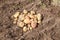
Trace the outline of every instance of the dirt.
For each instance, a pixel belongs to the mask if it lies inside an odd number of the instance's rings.
[[[0,0],[0,40],[60,40],[60,6],[56,6],[51,4],[51,0]],[[38,27],[32,30],[27,32],[23,32],[22,29],[23,28],[20,28],[16,25],[12,23],[12,21],[11,16],[17,11],[21,12],[25,9],[29,11],[32,10],[33,10],[37,12],[37,13],[41,13],[42,15],[42,23],[37,26]]]

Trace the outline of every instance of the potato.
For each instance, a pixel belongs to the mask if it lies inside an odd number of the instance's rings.
[[[29,29],[25,26],[23,28],[24,33],[25,32]]]
[[[37,14],[37,19],[40,20],[41,20],[41,14],[39,14],[41,13]]]
[[[28,24],[29,22],[30,24],[30,20],[29,17],[27,17],[24,19],[24,23]]]
[[[34,19],[34,20],[37,24],[37,19],[35,18]]]
[[[15,18],[14,21],[17,21],[17,18]]]
[[[27,14],[27,10],[24,9],[23,12],[25,14]]]
[[[27,15],[26,14],[25,19],[29,19],[29,16]]]
[[[28,27],[31,27],[31,24],[28,24]]]
[[[22,20],[20,21],[24,20],[25,16],[24,18],[24,15],[20,14],[22,15],[19,15],[19,20]]]
[[[29,17],[31,18],[35,18],[33,17],[35,16],[30,14]]]
[[[34,19],[30,19],[30,22],[34,21],[32,20]]]
[[[30,27],[28,28],[31,30],[34,28]]]
[[[19,27],[23,27],[24,26],[24,22],[17,22],[17,24]]]
[[[13,24],[16,24],[16,21],[13,21]]]
[[[13,17],[17,18],[18,17],[20,12],[16,12],[13,16]]]
[[[40,24],[41,22],[39,19],[38,23]]]
[[[36,28],[37,24],[35,21],[32,21],[31,24],[32,28]]]
[[[33,11],[31,11],[31,14],[35,14],[35,12]]]
[[[24,22],[25,23],[27,24],[31,22],[30,21],[29,19],[25,19]]]

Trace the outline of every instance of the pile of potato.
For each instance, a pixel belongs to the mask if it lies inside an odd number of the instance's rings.
[[[29,31],[27,30],[31,30],[37,27],[37,25],[41,23],[41,14],[40,13],[36,13],[33,11],[28,12],[27,10],[23,10],[23,12],[21,12],[23,13],[17,12],[12,16],[13,18],[13,23],[16,24],[18,25],[16,26],[22,27],[24,32]]]

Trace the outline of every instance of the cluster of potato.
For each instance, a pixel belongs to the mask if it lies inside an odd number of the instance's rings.
[[[24,32],[29,31],[27,30],[31,30],[37,27],[37,25],[41,23],[41,14],[40,13],[36,13],[33,11],[28,12],[27,10],[23,10],[23,12],[22,13],[18,12],[17,12],[13,15],[14,19],[13,23],[16,24],[18,25],[16,26],[22,27]]]

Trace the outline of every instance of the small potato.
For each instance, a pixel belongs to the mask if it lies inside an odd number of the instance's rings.
[[[18,19],[16,18],[13,20],[16,21]]]
[[[30,22],[34,21],[32,20],[34,19],[30,19]]]
[[[28,27],[31,27],[31,24],[28,24]]]
[[[14,23],[12,24],[16,24],[16,20],[12,22]]]
[[[39,20],[38,22],[40,25],[41,21],[41,20]]]
[[[13,17],[17,18],[18,17],[20,12],[16,12],[13,16]]]
[[[30,30],[31,24],[26,25],[28,26],[28,30]]]
[[[24,33],[25,32],[29,29],[25,26],[23,28]]]
[[[34,28],[31,27],[28,29],[32,30]]]
[[[37,19],[35,18],[34,19],[34,20],[37,24]]]
[[[24,9],[23,12],[25,14],[27,14],[27,10]]]
[[[35,18],[33,17],[35,16],[30,14],[29,17],[31,18]]]
[[[17,24],[19,27],[23,27],[24,26],[24,22],[19,22]]]
[[[35,14],[35,12],[33,11],[31,11],[31,14]]]
[[[32,14],[28,13],[27,16],[30,16]]]
[[[41,20],[41,14],[39,14],[41,13],[37,14],[37,19],[40,20]]]
[[[19,20],[22,20],[20,21],[24,20],[25,16],[24,18],[24,15],[20,14],[22,15],[19,15]]]
[[[36,28],[37,24],[35,21],[32,21],[31,24],[32,28]]]
[[[31,19],[28,18],[24,19],[24,23],[28,24],[29,22],[30,24],[30,20]]]
[[[29,16],[27,15],[26,14],[25,19],[29,19]]]
[[[28,16],[31,18],[34,18],[34,15],[33,15],[29,13],[28,12]]]
[[[35,19],[37,16],[38,15],[34,15]]]

